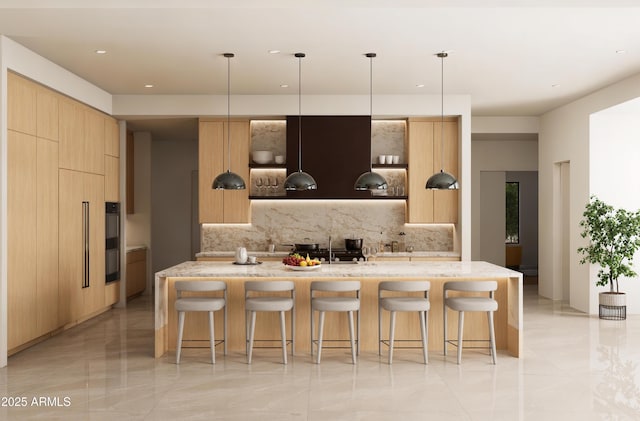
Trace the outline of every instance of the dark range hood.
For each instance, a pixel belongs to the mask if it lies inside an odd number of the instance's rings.
[[[287,197],[294,198],[338,199],[364,199],[371,198],[371,193],[367,191],[354,191],[354,184],[359,175],[369,170],[371,165],[371,117],[367,116],[302,116],[302,169],[314,178],[318,186],[317,190],[300,192],[294,191],[287,191]],[[298,128],[299,116],[287,116],[287,175],[298,170]]]

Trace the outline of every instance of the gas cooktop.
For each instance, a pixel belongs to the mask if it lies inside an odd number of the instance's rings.
[[[356,261],[365,260],[361,250],[331,249],[332,261]],[[321,248],[313,251],[300,251],[294,250],[294,253],[298,253],[303,256],[309,255],[310,258],[317,258],[323,261],[329,261],[329,250],[326,248]]]

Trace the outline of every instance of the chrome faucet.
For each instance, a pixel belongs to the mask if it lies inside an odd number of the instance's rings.
[[[333,259],[332,254],[332,237],[330,234],[329,239],[329,244],[328,248],[329,252],[329,264],[331,264]]]

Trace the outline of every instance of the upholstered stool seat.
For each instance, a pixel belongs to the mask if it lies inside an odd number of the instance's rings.
[[[430,285],[430,281],[386,281],[380,283],[378,289],[378,341],[379,355],[381,355],[381,344],[389,344],[388,364],[392,364],[394,348],[396,312],[418,312],[420,323],[424,363],[428,364],[428,312],[430,309],[430,304],[428,296]],[[389,337],[388,341],[382,340],[382,313],[381,308],[390,312],[390,318]],[[423,297],[413,296],[386,296],[385,292],[423,292]]]
[[[287,364],[287,342],[291,343],[292,355],[295,354],[294,342],[295,326],[295,289],[293,281],[247,281],[245,284],[245,309],[246,315],[247,361],[251,365],[254,346],[256,316],[256,312],[279,312],[280,320],[282,352],[283,358],[283,364]],[[287,341],[285,322],[285,311],[291,311],[291,341]],[[253,293],[263,293],[266,292],[289,292],[290,296],[256,295]]]
[[[349,329],[352,360],[354,365],[356,362],[356,354],[359,354],[360,326],[360,281],[352,281],[343,280],[339,281],[313,281],[310,286],[311,314],[311,355],[313,356],[314,343],[317,343],[317,357],[316,362],[320,365],[323,342],[323,333],[325,316],[325,312],[347,312],[349,319]],[[318,334],[318,340],[314,341],[315,328],[314,319],[314,312],[319,311]],[[351,296],[334,295],[328,296],[317,296],[318,291],[334,293],[355,293]],[[357,323],[357,332],[354,339],[354,312],[358,312]]]
[[[174,285],[176,290],[177,296],[174,306],[178,314],[178,334],[176,350],[176,364],[180,363],[184,325],[185,312],[208,312],[209,321],[211,360],[213,365],[215,362],[215,348],[216,344],[214,328],[214,312],[224,308],[224,325],[223,340],[217,342],[224,344],[224,354],[227,355],[227,336],[226,338],[227,312],[226,304],[227,298],[227,294],[226,283],[221,281],[176,281]],[[223,297],[195,296],[183,296],[183,292],[205,293],[206,292],[218,292],[223,291]]]
[[[445,283],[443,287],[443,310],[444,332],[444,355],[447,356],[447,345],[450,344],[457,346],[457,363],[461,365],[461,360],[463,344],[464,312],[486,312],[488,320],[489,336],[488,342],[493,364],[496,364],[496,352],[493,314],[498,308],[498,303],[494,298],[494,292],[497,288],[497,281],[451,281]],[[459,312],[458,325],[458,335],[457,340],[451,340],[447,339],[447,308]],[[463,293],[488,293],[488,296],[470,296],[466,295],[454,296],[448,295],[452,291],[457,291]]]

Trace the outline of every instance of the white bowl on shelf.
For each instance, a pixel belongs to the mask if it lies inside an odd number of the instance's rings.
[[[253,160],[255,163],[262,164],[266,164],[271,163],[273,162],[273,158],[274,156],[272,151],[263,150],[253,151]]]

